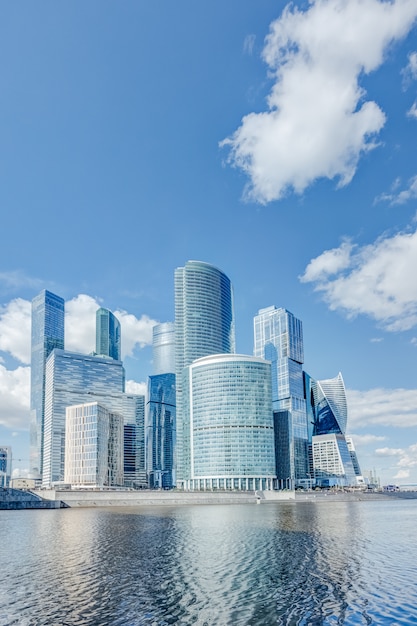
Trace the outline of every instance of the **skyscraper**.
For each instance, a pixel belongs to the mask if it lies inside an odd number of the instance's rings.
[[[121,357],[121,340],[120,323],[113,313],[107,309],[103,308],[99,308],[96,313],[96,354],[102,356],[106,356],[119,361]]]
[[[147,421],[146,429],[147,461],[147,470],[150,488],[170,488],[175,486],[174,457],[174,450],[176,438],[176,404],[175,373],[165,373],[149,377],[148,386]]]
[[[221,270],[207,263],[198,261],[188,261],[185,266],[175,269],[175,343],[177,415],[177,478],[182,478],[186,473],[183,464],[183,448],[184,438],[189,434],[183,432],[182,397],[182,382],[183,370],[196,359],[213,354],[228,353],[235,353],[234,319],[232,286],[230,280]]]
[[[346,393],[342,374],[339,372],[338,376],[332,379],[320,380],[312,380],[312,386],[314,401],[315,412],[314,435],[334,433],[345,434],[347,423],[347,406]]]
[[[173,373],[175,372],[175,324],[172,322],[166,322],[164,323],[158,324],[153,327],[153,371],[154,375]]]
[[[54,482],[63,481],[64,477],[65,457],[65,429],[66,407],[97,401],[109,411],[123,415],[124,391],[125,374],[122,362],[109,358],[81,354],[55,349],[49,356],[46,364],[45,381],[44,455],[42,485],[47,488]]]
[[[308,475],[308,440],[307,417],[302,364],[304,359],[302,322],[286,309],[271,306],[260,310],[254,320],[254,355],[271,361],[272,385],[272,400],[274,416],[276,451],[276,468],[279,487],[293,486],[299,481],[304,481]]]
[[[0,487],[8,487],[11,478],[12,466],[12,450],[10,446],[0,446]]]
[[[36,475],[41,475],[43,470],[43,443],[44,421],[45,383],[45,371],[46,361],[54,348],[64,349],[64,299],[44,289],[32,302],[31,354],[31,394],[30,405],[31,411],[30,434],[30,469]]]

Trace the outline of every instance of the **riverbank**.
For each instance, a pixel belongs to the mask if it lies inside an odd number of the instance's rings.
[[[66,506],[59,498],[53,500],[43,499],[40,495],[27,491],[8,488],[0,488],[0,510],[11,510],[34,509],[50,509],[65,508]]]

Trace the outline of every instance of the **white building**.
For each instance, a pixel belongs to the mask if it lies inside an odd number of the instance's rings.
[[[314,474],[318,485],[323,487],[338,486],[354,486],[357,484],[356,477],[352,461],[344,434],[331,433],[327,434],[313,436],[312,443]]]
[[[90,487],[123,486],[123,417],[108,410],[97,402],[93,402],[67,407],[66,412],[65,467],[64,482],[76,486]]]

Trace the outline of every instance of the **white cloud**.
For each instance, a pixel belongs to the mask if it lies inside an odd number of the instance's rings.
[[[4,366],[0,365],[0,425],[13,429],[29,429],[30,414],[29,411],[30,367],[19,367],[14,370],[7,370]]]
[[[410,477],[410,471],[408,470],[400,470],[392,477],[395,479],[406,479]]]
[[[409,201],[417,197],[417,175],[409,180],[406,188],[400,191],[397,191],[399,184],[399,180],[394,181],[390,191],[382,194],[375,199],[375,202],[386,201],[390,203],[390,205],[397,205],[404,204]],[[417,110],[416,115],[417,117]]]
[[[152,327],[159,322],[146,315],[143,315],[139,318],[122,310],[117,310],[114,313],[121,323],[122,347],[122,359],[126,356],[131,356],[136,347],[142,348],[152,344]]]
[[[23,364],[30,364],[31,341],[30,337],[31,329],[31,303],[18,297],[5,305],[0,307],[0,350],[9,353]]]
[[[347,397],[349,413],[348,422],[350,431],[353,428],[367,428],[373,425],[388,427],[411,428],[417,427],[417,389],[391,389],[376,388],[367,391],[347,390]]]
[[[383,441],[387,438],[385,436],[381,436],[370,434],[358,435],[360,434],[352,434],[349,436],[351,436],[353,440],[355,445],[362,446],[368,445],[376,442]]]
[[[85,353],[89,353],[95,350],[95,335],[96,311],[101,305],[97,300],[85,294],[81,294],[70,300],[65,302],[65,348],[70,351]]]
[[[407,112],[407,116],[412,118],[417,119],[417,102],[415,101]]]
[[[389,457],[392,456],[401,456],[405,453],[403,449],[395,449],[386,447],[384,448],[380,448],[375,450],[375,454],[379,456]]]
[[[142,395],[146,396],[147,389],[147,385],[146,382],[142,382],[138,383],[132,380],[127,380],[125,386],[125,390],[127,394],[138,395]]]
[[[287,5],[280,18],[272,23],[263,52],[263,57],[275,82],[268,98],[268,111],[259,113],[252,113],[243,118],[241,125],[232,136],[224,140],[220,145],[229,147],[229,163],[240,168],[249,176],[250,182],[245,194],[250,198],[263,203],[282,198],[289,189],[299,193],[318,178],[339,179],[339,186],[349,183],[355,173],[360,156],[375,147],[374,138],[385,124],[385,115],[376,103],[365,99],[365,91],[359,84],[359,77],[378,68],[384,62],[384,53],[393,41],[403,38],[411,28],[417,15],[417,3],[413,0],[397,0],[389,3],[375,0],[313,0],[304,12],[291,4]]]
[[[415,279],[415,269],[417,265],[417,229],[413,232],[405,232],[379,238],[375,243],[359,248],[344,243],[338,248],[326,251],[310,262],[300,280],[304,282],[315,282],[314,290],[322,293],[331,310],[341,310],[349,317],[364,314],[374,319],[389,331],[407,330],[417,325],[417,283]],[[335,271],[335,259],[342,259],[339,270]]]
[[[250,55],[254,54],[253,53],[254,47],[256,40],[256,35],[252,34],[246,36],[244,41],[243,48],[244,52]]]
[[[408,54],[408,63],[406,67],[402,71],[404,86],[405,90],[409,86],[412,81],[417,79],[417,52],[414,51]]]

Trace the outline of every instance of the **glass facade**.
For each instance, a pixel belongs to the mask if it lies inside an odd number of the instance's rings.
[[[232,286],[228,277],[219,269],[207,263],[196,261],[188,261],[185,266],[175,269],[175,333],[176,391],[177,437],[176,456],[177,480],[189,473],[189,468],[183,453],[184,441],[190,434],[184,431],[182,403],[182,381],[183,369],[199,358],[214,354],[235,352],[235,340]]]
[[[96,313],[96,355],[106,356],[119,361],[121,357],[121,336],[120,323],[111,311],[104,308],[99,308]]]
[[[51,483],[64,480],[65,442],[65,423],[66,407],[94,401],[99,402],[108,410],[123,415],[125,394],[123,393],[125,376],[122,362],[113,359],[81,354],[55,349],[50,355],[46,363],[45,384],[44,462],[43,469],[42,486],[49,487]]]
[[[175,324],[172,322],[166,322],[153,326],[153,370],[155,375],[170,373],[175,373]]]
[[[44,289],[32,302],[31,355],[31,388],[30,407],[31,411],[30,432],[30,470],[36,477],[42,474],[43,466],[44,405],[45,399],[45,371],[46,361],[54,348],[64,349],[64,311],[65,303],[62,298]]]
[[[314,435],[337,433],[345,434],[347,423],[347,403],[344,383],[341,372],[338,376],[332,379],[318,381],[312,380],[312,386],[315,416]]]
[[[274,431],[272,409],[270,364],[262,359],[245,355],[221,354],[198,359],[183,371],[184,399],[184,465],[186,472],[177,483],[181,488],[194,490],[215,489],[272,489],[275,475]]]
[[[139,489],[147,487],[145,433],[145,396],[139,395],[126,395],[123,398],[124,434],[124,484],[128,487]]]
[[[174,451],[176,439],[176,405],[175,374],[167,373],[149,377],[146,428],[147,464],[148,480],[150,488],[171,488],[176,485],[174,465]]]
[[[123,486],[123,417],[115,413],[110,413],[107,409],[96,402],[66,407],[65,465],[64,481],[74,486],[92,487]]]
[[[304,481],[309,474],[308,453],[308,432],[303,370],[304,353],[302,323],[291,313],[285,309],[272,306],[260,310],[254,320],[254,355],[271,361],[272,389],[272,399],[274,415],[278,487],[293,487],[299,481]]]

